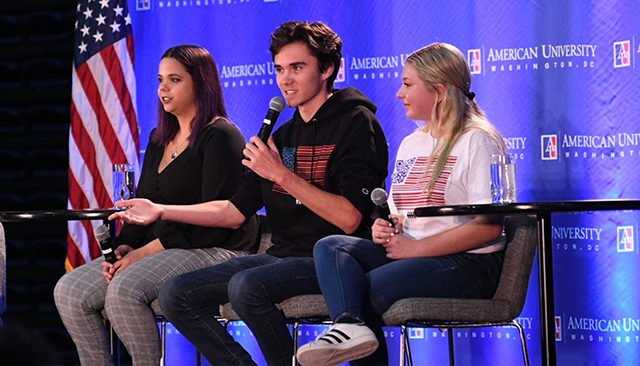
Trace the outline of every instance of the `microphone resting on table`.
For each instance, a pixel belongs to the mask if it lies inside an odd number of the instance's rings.
[[[284,100],[280,97],[276,96],[271,99],[269,105],[269,110],[264,120],[258,135],[259,138],[266,144],[269,137],[278,117],[280,113],[284,108],[285,104]]]
[[[111,243],[111,239],[108,225],[103,224],[95,228],[94,233],[97,240],[99,241],[100,247],[106,261],[112,264],[116,262],[117,260],[116,256],[113,250]]]
[[[381,188],[375,188],[371,194],[371,200],[376,206],[379,217],[387,221],[394,226],[396,225],[393,220],[388,206],[387,201],[388,196],[385,190]]]

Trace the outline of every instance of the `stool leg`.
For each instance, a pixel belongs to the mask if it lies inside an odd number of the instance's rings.
[[[294,347],[293,351],[292,366],[298,366],[297,358],[298,338],[299,321],[296,320],[294,323],[293,334],[293,347]]]
[[[166,358],[166,333],[167,335],[166,326],[166,320],[163,319],[161,322],[161,331],[162,335],[161,344],[161,353],[160,366],[165,366]]]
[[[454,344],[453,331],[452,327],[447,329],[448,333],[448,339],[450,366],[455,366],[454,351]]]
[[[405,331],[405,339],[406,345],[407,355],[409,366],[413,366],[412,355],[410,345],[410,340],[407,333]]]
[[[400,366],[404,366],[408,363],[409,366],[413,366],[410,345],[410,341],[408,337],[407,331],[407,327],[405,324],[401,324],[400,356],[401,356],[400,361]]]
[[[529,362],[528,351],[526,343],[526,336],[524,331],[522,327],[518,322],[514,321],[513,320],[513,325],[517,327],[519,331],[522,347],[525,364],[525,366],[529,366],[530,364]]]
[[[106,326],[109,332],[110,349],[114,362],[116,366],[120,366],[120,342],[118,337],[113,328],[110,324],[109,320],[105,320]]]

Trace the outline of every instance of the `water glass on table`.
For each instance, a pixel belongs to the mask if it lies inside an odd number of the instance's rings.
[[[497,204],[517,203],[516,173],[515,162],[515,154],[491,154],[491,187],[492,203]]]
[[[135,174],[133,164],[113,164],[113,183],[114,193],[113,197],[114,207],[116,202],[129,199],[134,197],[135,187]]]

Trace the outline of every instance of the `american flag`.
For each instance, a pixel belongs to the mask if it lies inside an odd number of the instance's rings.
[[[79,0],[77,7],[77,17],[75,25],[74,59],[72,75],[72,95],[69,143],[69,209],[104,208],[113,208],[112,163],[130,163],[139,171],[139,140],[136,113],[136,90],[134,70],[134,52],[132,26],[126,0]],[[68,225],[66,270],[70,270],[102,255],[92,230],[101,223],[88,221],[70,221]]]
[[[430,206],[445,206],[445,190],[453,169],[457,161],[457,156],[449,156],[443,170],[435,182],[430,195],[427,191],[428,184],[431,179],[435,162],[427,170],[428,157],[422,156],[404,160],[397,160],[394,172],[392,176],[392,193],[393,201],[398,211],[412,211],[419,207]]]
[[[315,146],[298,146],[297,148],[283,147],[283,163],[292,171],[310,183],[320,188],[324,187],[325,180],[328,161],[335,147],[335,143],[331,145]],[[276,183],[274,183],[272,190],[282,194],[290,195],[283,187]]]

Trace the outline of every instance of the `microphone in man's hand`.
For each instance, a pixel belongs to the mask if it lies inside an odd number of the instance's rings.
[[[384,189],[380,188],[375,188],[371,193],[371,200],[376,206],[379,217],[387,221],[394,226],[396,226],[391,216],[390,210],[387,201],[387,197],[388,199],[387,193]]]
[[[116,256],[113,250],[111,243],[111,239],[108,225],[103,224],[95,228],[94,232],[95,236],[99,243],[102,252],[106,261],[112,264],[116,262],[117,260]]]
[[[278,117],[280,113],[284,108],[285,104],[284,100],[280,97],[276,96],[271,99],[269,105],[269,110],[264,120],[258,135],[259,138],[266,144],[269,137]]]

